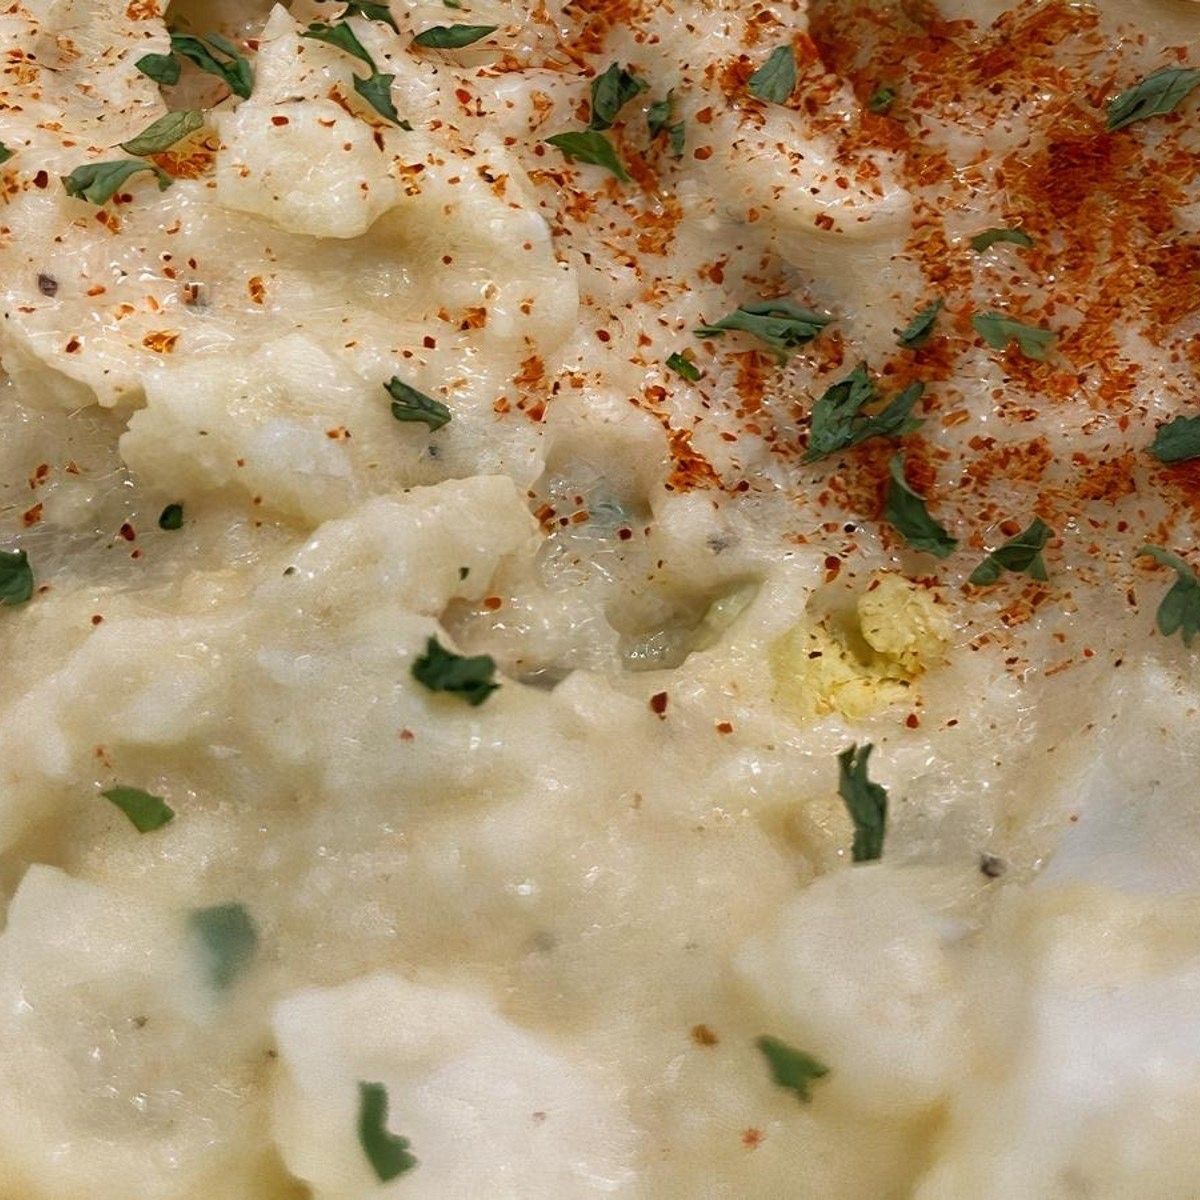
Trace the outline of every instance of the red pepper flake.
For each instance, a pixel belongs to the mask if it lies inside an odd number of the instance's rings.
[[[266,291],[265,284],[261,276],[254,276],[249,279],[247,286],[250,298],[255,304],[264,305]]]
[[[127,541],[133,542],[136,537],[136,533],[134,527],[127,522],[122,524],[118,532],[120,537]]]
[[[503,601],[501,597],[492,595],[485,598],[482,602],[482,607],[489,611],[496,611],[502,607]]]
[[[410,742],[414,740],[415,736],[413,732],[407,728],[402,728],[399,732],[398,736],[400,741]]]
[[[173,352],[178,342],[180,334],[174,331],[159,330],[148,333],[142,340],[142,345],[155,353],[166,354]]]
[[[27,528],[37,524],[42,519],[43,509],[43,504],[39,502],[26,511],[22,515],[22,524]]]
[[[754,1150],[764,1139],[764,1135],[761,1130],[753,1127],[745,1129],[741,1136],[742,1144],[748,1149]]]
[[[920,720],[916,713],[909,713],[905,720],[906,727],[913,729],[919,728]]]
[[[97,626],[102,623],[104,619],[101,614],[93,614],[91,618],[91,623],[93,626]]]
[[[734,728],[731,722],[724,720],[716,723],[716,729],[719,734],[726,735],[731,734]]]
[[[697,1024],[691,1029],[690,1034],[693,1041],[698,1045],[706,1047],[714,1046],[718,1044],[719,1038],[711,1028],[705,1024]]]
[[[668,704],[668,693],[664,691],[651,696],[649,702],[650,709],[661,719],[665,719],[665,716]]]

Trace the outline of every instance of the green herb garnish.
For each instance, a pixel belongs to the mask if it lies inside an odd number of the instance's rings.
[[[173,503],[166,506],[162,511],[158,519],[159,528],[166,531],[178,530],[182,527],[184,510],[182,503]]]
[[[449,26],[435,26],[425,30],[413,39],[413,44],[425,48],[448,49],[457,49],[473,44],[494,32],[500,27],[493,25],[470,25],[456,24]]]
[[[667,367],[689,382],[697,382],[702,376],[702,372],[693,362],[680,353],[671,354],[666,360]]]
[[[805,1052],[797,1050],[777,1038],[765,1035],[755,1039],[755,1045],[767,1061],[773,1082],[779,1086],[793,1091],[800,1101],[807,1103],[811,1100],[811,1084],[829,1074],[829,1068]]]
[[[1149,448],[1150,452],[1163,463],[1175,463],[1200,457],[1200,417],[1177,417],[1157,428],[1154,440]]]
[[[1020,228],[990,228],[970,238],[970,244],[973,250],[980,253],[984,252],[992,246],[998,243],[1011,243],[1028,249],[1034,245],[1033,239]]]
[[[351,75],[354,89],[378,114],[402,129],[411,130],[411,125],[400,117],[391,98],[391,88],[395,75],[379,72],[374,59],[345,20],[345,12],[336,25],[319,22],[311,23],[301,35],[326,43],[344,51],[370,68],[371,74],[367,76]],[[377,5],[367,5],[369,9],[383,8]],[[383,16],[370,19],[385,20]],[[355,9],[364,7],[352,5]],[[390,23],[390,12],[387,18]]]
[[[854,863],[881,859],[885,838],[887,814],[887,790],[882,786],[868,779],[868,759],[874,747],[870,744],[864,744],[860,751],[856,744],[838,755],[839,771],[839,793],[854,824],[852,855]]]
[[[630,176],[620,161],[613,146],[601,132],[590,130],[579,132],[568,132],[551,136],[544,140],[560,149],[569,159],[604,167],[624,182],[629,182]]]
[[[152,172],[156,177],[160,191],[164,191],[173,183],[173,179],[153,163],[130,159],[90,164],[77,168],[68,176],[61,177],[64,188],[69,196],[86,200],[97,205],[103,205],[115,195],[128,178],[139,172]]]
[[[663,131],[667,133],[672,156],[677,159],[682,156],[686,137],[684,121],[671,122],[674,105],[674,92],[672,88],[663,100],[656,101],[649,105],[647,112],[647,122],[651,139],[657,138]]]
[[[910,488],[905,477],[903,456],[898,454],[891,459],[889,464],[890,480],[883,515],[912,548],[942,558],[949,556],[957,546],[957,541],[928,512],[924,498]]]
[[[203,126],[204,114],[197,110],[183,110],[168,113],[154,122],[134,138],[119,145],[130,154],[145,156],[163,151]]]
[[[365,63],[374,74],[377,69],[374,61],[350,26],[344,22],[333,25],[322,22],[313,22],[302,32],[301,36],[326,43],[340,49]]]
[[[239,903],[228,903],[211,907],[194,910],[188,916],[188,927],[198,942],[204,959],[206,974],[214,990],[227,989],[247,967],[255,955],[258,944],[258,934],[254,922],[244,906]]]
[[[0,143],[0,164],[6,162],[13,157],[14,152],[2,143]]]
[[[480,705],[500,686],[493,681],[496,665],[491,656],[461,656],[442,647],[434,636],[427,639],[425,653],[413,661],[412,670],[413,677],[430,691],[460,695],[471,707]]]
[[[897,342],[900,346],[913,349],[918,348],[926,344],[932,335],[937,318],[945,302],[939,297],[919,312],[902,331],[898,331]]]
[[[1022,353],[1028,358],[1039,361],[1044,361],[1057,336],[1053,331],[1039,327],[1028,325],[1010,318],[999,312],[993,311],[975,315],[972,319],[973,326],[986,343],[995,349],[1004,350],[1010,342],[1016,341]]]
[[[810,417],[809,442],[804,461],[810,463],[842,450],[850,448],[874,437],[892,437],[911,432],[923,424],[922,419],[913,417],[912,410],[924,392],[924,385],[918,381],[909,385],[878,412],[867,414],[862,410],[877,401],[878,393],[864,362],[855,368],[848,377],[830,386],[815,403]]]
[[[359,1095],[358,1136],[361,1146],[378,1180],[385,1183],[416,1167],[419,1161],[409,1152],[409,1140],[387,1130],[388,1098],[385,1084],[359,1081]]]
[[[761,67],[750,76],[747,86],[753,96],[766,102],[784,104],[791,96],[797,83],[797,72],[794,49],[789,45],[776,48]]]
[[[624,105],[648,88],[648,84],[615,62],[591,83],[591,116],[588,128],[600,132],[611,128],[617,114]]]
[[[352,15],[358,15],[368,20],[382,22],[388,24],[395,32],[400,33],[399,29],[387,5],[383,4],[365,2],[365,0],[348,0],[347,7],[340,15],[338,19],[343,21]]]
[[[1193,638],[1200,630],[1200,579],[1187,563],[1177,556],[1157,546],[1145,545],[1139,549],[1138,556],[1148,556],[1175,571],[1177,578],[1160,603],[1156,617],[1157,628],[1166,638],[1180,631],[1184,646],[1190,647]]]
[[[868,101],[868,107],[871,112],[880,115],[885,114],[889,109],[897,97],[896,91],[889,86],[880,86],[871,96]]]
[[[398,422],[422,422],[432,431],[442,427],[452,420],[451,410],[443,403],[428,396],[393,376],[391,380],[383,385],[392,400],[391,407],[392,415]]]
[[[23,550],[0,550],[0,605],[15,606],[28,602],[33,593],[33,573],[28,561],[27,553]]]
[[[368,77],[353,76],[353,85],[356,92],[379,114],[402,129],[411,131],[412,127],[408,120],[401,119],[391,98],[391,88],[395,75],[376,72]]]
[[[1054,533],[1041,519],[1035,517],[1028,527],[988,555],[969,577],[969,582],[976,586],[987,586],[996,582],[1005,570],[1026,574],[1032,579],[1045,582],[1049,578],[1041,552]]]
[[[100,794],[123,812],[138,832],[144,833],[156,830],[173,820],[175,813],[162,798],[137,788],[118,785]]]
[[[1157,115],[1169,113],[1193,90],[1200,85],[1200,69],[1167,67],[1153,73],[1112,99],[1108,105],[1107,129],[1115,131],[1135,122]]]
[[[832,317],[801,308],[785,299],[775,299],[744,304],[714,324],[703,325],[695,329],[695,335],[704,338],[718,336],[734,331],[746,332],[758,338],[772,348],[778,358],[782,361],[796,348],[812,340],[832,321]]]
[[[218,34],[210,34],[200,37],[171,32],[170,38],[172,53],[188,60],[205,72],[221,78],[235,94],[242,98],[249,98],[253,85],[253,74],[249,61],[242,55],[235,44]]]
[[[150,53],[139,58],[135,64],[136,69],[161,85],[169,86],[178,83],[181,73],[180,61],[172,54]]]

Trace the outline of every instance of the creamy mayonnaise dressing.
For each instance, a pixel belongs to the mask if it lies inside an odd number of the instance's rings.
[[[1148,451],[1159,425],[1200,412],[1200,89],[1122,129],[1105,127],[1110,101],[1160,68],[1200,70],[1200,7],[1190,1],[486,0],[346,6],[333,0],[18,0],[3,12],[0,388],[0,856],[0,1197],[4,1200],[533,1200],[601,1196],[674,1200],[1192,1200],[1200,1194],[1200,914],[1196,651],[1155,627],[1173,572],[1135,555],[1146,542],[1189,558],[1200,491],[1196,462],[1163,463]],[[923,383],[908,422],[819,458],[809,454],[820,397],[865,362],[881,402]],[[203,125],[94,203],[63,184],[174,110],[203,111]],[[857,825],[839,793],[839,753],[862,746],[889,802],[882,858],[853,862]],[[745,305],[780,298],[829,320],[780,356],[751,332],[695,335]],[[184,60],[177,85],[147,75],[144,56],[170,53],[169,33],[230,39],[215,61],[246,60],[249,96]],[[584,144],[617,169],[571,158],[547,137],[590,132],[592,83],[614,62],[640,81]],[[495,662],[480,699],[422,683],[429,640]],[[894,455],[947,542],[937,557],[886,518]],[[1051,530],[1042,556],[981,585],[975,568],[1037,518]],[[1044,357],[986,335],[989,312],[1042,333]],[[120,786],[156,796],[145,833],[106,793]],[[782,49],[796,76],[770,99],[756,73]],[[809,1063],[788,1085],[761,1038]],[[897,335],[939,300],[927,339]],[[484,26],[439,49],[429,30]],[[341,45],[303,35],[313,21],[338,27]],[[972,247],[989,228],[1022,235]]]

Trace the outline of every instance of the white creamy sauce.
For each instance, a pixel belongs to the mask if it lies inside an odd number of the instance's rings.
[[[0,179],[0,584],[24,550],[35,590],[0,609],[0,888],[0,1200],[571,1200],[595,1196],[676,1200],[1191,1200],[1200,1195],[1200,836],[1197,651],[1154,625],[1174,573],[1135,555],[1146,542],[1192,557],[1200,474],[1147,452],[1159,424],[1200,410],[1200,89],[1166,113],[1109,132],[1105,105],[1159,67],[1200,69],[1200,7],[1189,0],[898,3],[849,0],[403,0],[347,19],[405,129],[355,91],[372,67],[304,30],[343,14],[335,1],[18,0],[1,14]],[[818,398],[862,362],[885,400],[924,383],[906,427],[806,462]],[[141,170],[101,204],[68,195],[63,176],[129,156],[119,145],[180,108],[204,111],[204,126]],[[135,64],[170,50],[169,32],[229,37],[254,74],[248,98],[186,61],[179,84],[160,86]],[[882,859],[856,862],[837,755],[864,744],[889,806]],[[780,359],[751,334],[695,335],[743,305],[780,297],[831,322]],[[567,156],[546,138],[588,129],[591,81],[614,62],[642,81],[598,138],[629,178]],[[882,514],[894,454],[957,548],[942,558],[914,549]],[[1016,569],[975,587],[970,573],[1037,516],[1049,525],[1045,581]],[[495,660],[481,704],[420,679],[431,637],[450,652]],[[971,319],[993,310],[1055,335],[1045,363],[987,342]],[[175,816],[145,833],[103,793],[121,785],[160,798]],[[787,46],[798,77],[778,103],[754,97],[750,75]],[[446,407],[448,424],[394,418],[391,379]],[[763,1036],[817,1064],[803,1089],[774,1079]],[[897,346],[897,332],[936,298],[945,303],[924,346]],[[413,43],[434,26],[494,27],[459,49]],[[384,1122],[364,1134],[364,1084],[384,1089]],[[1033,244],[969,245],[988,228],[1023,229]]]

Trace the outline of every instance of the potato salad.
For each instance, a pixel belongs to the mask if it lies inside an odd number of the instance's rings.
[[[1177,0],[11,0],[0,27],[0,1200],[1197,1200],[1200,1166],[1200,3]]]

